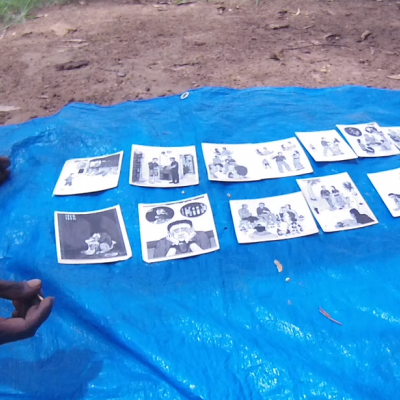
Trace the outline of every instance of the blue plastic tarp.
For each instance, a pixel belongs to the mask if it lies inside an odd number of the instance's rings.
[[[235,199],[267,197],[299,191],[295,177],[244,183],[209,182],[201,150],[201,142],[237,143],[262,142],[293,137],[295,132],[335,129],[336,124],[376,122],[383,126],[400,126],[400,92],[359,87],[342,87],[333,89],[265,88],[242,90],[207,88],[195,90],[184,101],[178,96],[126,103],[110,107],[71,103],[55,116],[37,119],[21,125],[0,127],[0,153],[12,159],[12,179],[0,188],[0,263],[2,280],[42,278],[45,294],[56,298],[53,314],[32,339],[0,347],[0,399],[197,399],[217,400],[268,399],[397,399],[400,382],[400,335],[399,220],[392,217],[365,174],[400,167],[400,156],[329,163],[313,163],[314,177],[347,171],[378,218],[379,224],[361,229],[275,242],[241,245],[237,243],[230,213],[228,193]],[[148,265],[142,261],[137,204],[172,201],[205,193],[210,197],[221,247],[219,251],[202,256]],[[53,211],[92,211],[117,205],[121,206],[134,258],[117,264],[87,265],[61,265],[57,263]],[[160,146],[196,145],[199,159],[200,185],[183,188],[151,189],[128,185],[130,150],[133,143]],[[99,156],[125,150],[119,188],[99,193],[65,197],[53,197],[52,193],[65,159]],[[344,325],[334,324],[317,311],[320,306]],[[11,312],[11,304],[1,302],[0,311],[3,317]],[[283,264],[284,272],[279,274],[274,264],[275,258]]]

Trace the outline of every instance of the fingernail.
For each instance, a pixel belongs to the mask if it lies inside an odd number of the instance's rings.
[[[41,287],[41,280],[37,279],[34,279],[27,281],[27,285],[31,288],[35,289]]]

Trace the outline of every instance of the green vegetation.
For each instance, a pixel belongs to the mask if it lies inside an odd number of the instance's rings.
[[[33,10],[58,1],[44,0],[0,0],[0,22],[8,26],[12,24],[21,22],[28,18],[31,11]]]

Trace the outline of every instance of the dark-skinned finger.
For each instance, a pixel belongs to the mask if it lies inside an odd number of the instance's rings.
[[[31,301],[17,300],[13,300],[13,304],[15,309],[13,313],[12,314],[13,317],[16,317],[25,318],[27,312],[29,308],[33,305]]]
[[[42,286],[42,282],[38,279],[32,279],[34,280],[18,282],[12,281],[4,281],[0,280],[0,298],[11,300],[20,300],[33,298],[35,296],[40,292]]]
[[[7,170],[0,170],[0,184],[1,184],[6,181],[9,177],[10,175],[10,171],[6,169]]]
[[[48,297],[42,301],[39,305],[31,307],[28,311],[25,319],[21,318],[0,319],[0,345],[14,341],[26,339],[34,336],[37,330],[50,315],[54,302],[54,298]]]
[[[4,156],[0,156],[0,170],[4,170],[10,167],[11,163],[10,159],[9,158]]]

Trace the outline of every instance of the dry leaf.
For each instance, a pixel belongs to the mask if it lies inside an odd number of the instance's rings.
[[[283,270],[283,266],[278,260],[274,260],[274,264],[275,264],[277,268],[279,273],[281,273]]]
[[[371,32],[367,30],[367,31],[364,32],[361,36],[361,41],[363,41],[367,39],[372,33],[373,32]]]

